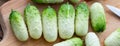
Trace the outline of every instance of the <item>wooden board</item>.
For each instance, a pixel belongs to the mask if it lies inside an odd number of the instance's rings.
[[[16,0],[11,0],[5,3],[5,4],[0,7],[0,9],[2,16],[0,16],[0,20],[1,19],[4,21],[0,21],[1,25],[2,23],[2,28],[4,32],[4,36],[2,41],[0,42],[0,46],[51,46],[56,43],[62,41],[59,37],[56,42],[52,43],[49,43],[44,40],[43,35],[42,38],[38,39],[39,40],[34,40],[30,38],[29,39],[29,40],[25,42],[21,42],[16,39],[12,31],[9,23],[9,18],[8,20],[9,16],[9,15],[11,11],[11,9],[14,9],[18,11],[23,15],[23,11],[27,4],[31,2],[28,0],[18,0],[20,1]],[[120,1],[118,0],[95,0],[97,1],[94,0],[90,2],[88,2],[89,7],[93,2],[101,2],[103,5],[105,9],[106,14],[107,26],[105,31],[100,33],[96,33],[98,36],[100,40],[101,44],[101,46],[104,46],[104,41],[107,36],[112,33],[115,29],[120,28],[119,24],[120,26],[120,18],[118,17],[106,8],[105,5],[108,4],[115,6],[119,8],[120,8]],[[51,5],[49,4],[43,4],[45,5],[41,4],[37,5],[38,4],[33,4],[36,5],[39,9],[41,12],[43,8],[47,7],[47,5],[50,5],[51,6],[56,9],[57,12],[58,10],[58,9],[60,5],[60,4],[53,5],[52,3]],[[92,31],[91,25],[89,22],[89,31]]]

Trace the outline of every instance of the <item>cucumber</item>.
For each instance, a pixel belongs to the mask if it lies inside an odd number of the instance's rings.
[[[53,42],[56,41],[58,35],[57,26],[57,17],[56,12],[53,8],[52,9],[49,5],[48,8],[44,9],[42,13],[42,17],[43,29],[43,33],[45,40],[49,42]]]
[[[120,39],[120,28],[117,29],[113,32],[106,38],[104,42],[105,46],[120,46],[120,41],[119,43]]]
[[[11,26],[16,37],[19,41],[27,41],[29,37],[28,36],[27,28],[26,27],[25,23],[20,13],[14,10],[12,10],[10,14],[9,19]]]
[[[72,37],[74,33],[74,26],[75,14],[75,10],[73,6],[71,4],[67,3],[66,4],[62,4],[59,9],[58,14],[58,24],[59,30],[59,34],[62,39],[67,39]]]
[[[59,43],[54,44],[53,46],[83,46],[83,41],[79,38],[75,37],[77,38],[72,38],[65,41],[63,41]]]
[[[29,31],[30,37],[32,37],[34,39],[39,39],[41,37],[42,33],[42,29],[41,18],[39,10],[34,6],[29,4],[25,9],[24,12],[24,17],[25,15],[24,19],[25,17],[25,21],[26,23]]]
[[[75,28],[76,32],[75,30],[76,34],[76,35],[81,36],[85,36],[88,32],[88,28],[89,16],[89,9],[86,3],[85,2],[81,2],[76,8],[76,15],[75,24]]]
[[[103,32],[106,27],[106,23],[105,12],[103,7],[101,3],[97,2],[95,2],[95,4],[94,2],[90,8],[91,16],[91,23],[94,31],[97,32]]]
[[[90,32],[86,35],[85,40],[85,42],[86,46],[101,46],[100,43],[99,39],[95,33],[94,32]]]

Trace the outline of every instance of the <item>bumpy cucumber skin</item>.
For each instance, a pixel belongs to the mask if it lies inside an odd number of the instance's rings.
[[[41,18],[39,10],[34,6],[33,5],[29,5],[25,8],[24,13],[25,17],[25,21],[27,25],[29,32],[30,36],[34,39],[39,39],[41,37],[42,33],[42,29]]]
[[[92,26],[94,30],[94,31],[99,32],[103,32],[106,27],[106,22],[104,9],[101,3],[96,2],[94,3],[93,3],[90,9],[91,15],[91,20]]]
[[[79,38],[75,37],[77,38],[72,38],[65,41],[63,41],[59,43],[52,45],[55,46],[83,46],[83,41]]]
[[[73,42],[75,46],[83,46],[83,41],[79,38],[75,37],[77,38],[73,38],[69,40]]]
[[[12,12],[11,10],[11,13],[9,17],[10,23],[14,33],[16,37],[19,41],[27,41],[28,37],[28,34],[26,26],[24,21],[20,13],[18,12],[13,10]]]
[[[53,42],[56,41],[58,33],[57,28],[57,18],[56,11],[52,8],[49,6],[49,7],[43,10],[42,15],[43,29],[43,33],[45,40],[49,42]]]
[[[86,35],[85,40],[85,42],[86,46],[101,46],[100,43],[99,39],[95,33],[91,32],[90,32]]]
[[[68,41],[64,41],[53,45],[54,46],[75,46],[73,42],[69,40]]]
[[[58,24],[59,30],[59,34],[62,39],[67,39],[72,37],[74,33],[74,26],[75,14],[75,10],[73,6],[71,4],[67,3],[66,4],[62,4],[60,8],[59,7],[58,16]]]
[[[75,28],[76,32],[75,30],[76,35],[81,36],[85,36],[88,32],[88,28],[89,16],[89,9],[86,3],[84,2],[80,3],[76,8],[76,15],[75,24]]]
[[[65,0],[32,0],[33,2],[40,3],[60,3],[64,1]]]
[[[105,46],[120,46],[120,41],[119,43],[120,39],[120,28],[117,29],[117,30],[112,33],[106,38],[104,42],[105,44]]]

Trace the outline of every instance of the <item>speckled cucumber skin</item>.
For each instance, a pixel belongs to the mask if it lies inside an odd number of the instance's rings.
[[[72,38],[65,41],[63,41],[59,43],[54,44],[53,46],[83,46],[83,41],[79,38],[75,37],[77,38]]]
[[[28,37],[28,34],[26,26],[24,21],[20,13],[16,11],[12,10],[14,11],[11,11],[11,13],[9,17],[10,23],[14,33],[17,39],[21,41],[27,41]]]
[[[89,15],[89,9],[86,3],[87,2],[81,2],[76,8],[76,15],[75,24],[75,28],[76,32],[75,30],[76,35],[80,36],[84,36],[88,33],[88,29]]]
[[[25,9],[24,11],[25,21],[27,25],[30,36],[34,39],[39,39],[41,37],[42,33],[42,26],[40,13],[38,9],[34,6],[32,5],[28,5]]]
[[[95,33],[91,32],[90,32],[86,35],[85,40],[85,42],[86,46],[101,46],[100,43],[100,41],[98,37]]]
[[[43,29],[43,33],[45,40],[49,42],[53,42],[56,41],[58,33],[57,26],[57,18],[56,11],[54,9],[49,6],[47,7],[49,8],[45,8],[42,13],[42,17]]]
[[[119,43],[120,39],[120,28],[117,29],[113,32],[106,38],[104,42],[105,46],[120,46],[120,41]]]
[[[60,8],[59,7],[58,16],[58,24],[59,30],[59,34],[62,39],[67,39],[72,37],[74,33],[74,26],[75,14],[75,10],[73,6],[71,4],[67,3],[66,4],[62,4]]]
[[[106,23],[105,12],[103,7],[101,3],[97,2],[95,2],[95,4],[94,2],[90,8],[91,16],[90,15],[91,19],[91,23],[93,28],[95,32],[103,32],[106,27]]]

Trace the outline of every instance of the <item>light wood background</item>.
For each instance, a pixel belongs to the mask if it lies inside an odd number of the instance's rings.
[[[56,43],[64,40],[61,40],[59,37],[56,42],[52,43],[49,43],[44,40],[43,35],[42,38],[38,39],[39,40],[34,40],[30,38],[29,39],[29,40],[25,42],[21,42],[16,39],[12,31],[9,23],[9,18],[8,20],[9,16],[9,15],[11,11],[11,9],[14,9],[18,11],[23,15],[23,11],[27,4],[32,2],[28,1],[30,0],[11,0],[7,2],[3,5],[2,6],[0,10],[1,14],[3,15],[1,16],[0,17],[2,17],[3,21],[0,22],[2,24],[2,28],[4,32],[4,36],[2,41],[0,42],[0,46],[51,46]],[[95,0],[88,2],[89,7],[93,2],[101,2],[103,5],[105,9],[106,15],[107,25],[105,31],[100,33],[96,33],[98,36],[100,40],[101,44],[101,46],[104,46],[104,42],[105,38],[111,34],[112,32],[118,28],[120,28],[119,24],[120,26],[120,18],[118,17],[114,14],[107,8],[106,7],[105,5],[107,4],[115,6],[119,8],[120,8],[120,0]],[[50,4],[43,4],[45,5],[41,4],[33,4],[37,6],[41,13],[42,9],[43,9],[49,5],[56,9],[57,12],[58,10],[58,9],[61,4],[54,4],[56,5]],[[91,25],[89,22],[89,31],[92,31]]]

